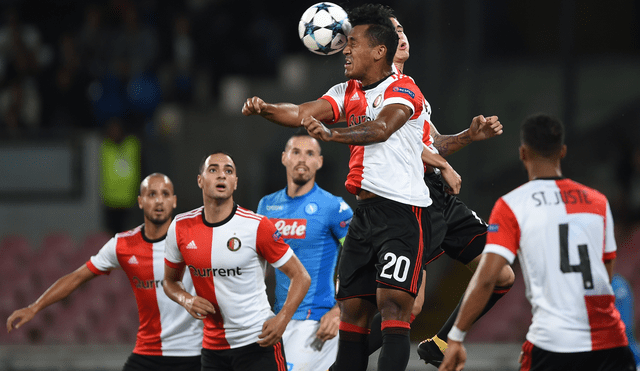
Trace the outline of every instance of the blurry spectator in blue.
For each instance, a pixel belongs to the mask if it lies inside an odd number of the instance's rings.
[[[620,313],[622,321],[624,322],[626,329],[626,335],[629,341],[629,346],[633,353],[638,369],[640,369],[640,348],[634,334],[634,319],[633,294],[629,284],[620,274],[615,274],[612,281],[612,285],[615,295],[615,303],[616,307]]]
[[[105,222],[107,230],[114,234],[134,227],[136,223],[130,224],[131,217],[135,215],[135,206],[137,202],[138,188],[141,178],[141,143],[134,134],[125,135],[122,119],[113,116],[106,125],[106,135],[102,142],[100,153],[101,163],[101,195],[105,210]]]

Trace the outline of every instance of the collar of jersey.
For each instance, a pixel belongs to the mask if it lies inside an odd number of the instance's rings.
[[[535,178],[532,180],[562,180],[566,178],[563,176],[553,176],[551,177],[543,177]]]
[[[205,225],[209,227],[217,227],[225,224],[230,220],[232,219],[235,214],[237,210],[238,205],[234,202],[233,210],[232,211],[229,215],[228,217],[221,221],[216,223],[211,223],[207,222],[205,216],[204,212],[204,208],[203,206],[202,213],[202,220]]]
[[[378,81],[368,85],[361,88],[363,91],[366,90],[372,89],[376,87],[384,81],[391,76],[395,74],[396,73],[392,71],[392,73],[384,78]]]
[[[294,197],[290,197],[287,192],[288,188],[288,186],[284,189],[284,193],[286,198],[289,200],[299,200],[303,199],[307,196],[314,192],[318,186],[314,181],[314,185],[310,191],[303,195]]]
[[[144,225],[142,225],[141,230],[141,234],[144,241],[150,243],[154,243],[159,242],[165,239],[166,237],[166,233],[162,236],[156,239],[150,239],[146,236],[145,232],[145,228]]]

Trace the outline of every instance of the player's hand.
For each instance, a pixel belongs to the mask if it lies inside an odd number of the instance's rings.
[[[280,341],[285,330],[288,322],[282,315],[277,315],[274,317],[270,318],[264,322],[261,334],[257,336],[261,339],[256,342],[262,347],[267,347],[272,346],[276,344]]]
[[[463,344],[459,342],[448,339],[448,347],[445,352],[443,361],[438,370],[441,371],[460,371],[464,368],[466,360],[466,350]]]
[[[459,194],[461,187],[462,180],[460,175],[447,163],[447,165],[441,169],[441,174],[444,180],[447,184],[445,187],[445,191],[450,194]]]
[[[332,132],[322,123],[310,115],[302,120],[302,124],[308,132],[310,136],[318,140],[325,141],[330,141],[332,136]]]
[[[216,312],[214,307],[208,300],[198,296],[193,296],[189,298],[185,298],[183,306],[193,317],[200,320],[204,320],[208,314],[215,314]]]
[[[340,322],[340,309],[336,306],[322,316],[320,320],[320,327],[316,333],[316,337],[322,341],[326,341],[331,339],[338,335],[339,326]]]
[[[242,110],[242,114],[246,116],[255,115],[259,115],[266,106],[266,103],[260,98],[256,96],[247,99],[243,106]]]
[[[499,120],[497,116],[491,116],[486,118],[480,115],[473,118],[471,124],[469,128],[469,134],[473,142],[474,141],[479,141],[487,139],[494,137],[503,133],[503,127]]]
[[[7,332],[11,332],[12,330],[20,327],[29,321],[35,316],[36,312],[35,310],[29,307],[27,307],[14,311],[8,318],[6,324],[7,328]]]

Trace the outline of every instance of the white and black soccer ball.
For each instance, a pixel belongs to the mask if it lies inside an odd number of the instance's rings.
[[[321,55],[330,55],[341,51],[346,45],[347,38],[346,36],[352,29],[344,9],[337,5],[329,2],[322,2],[309,7],[303,14],[300,20],[298,28],[300,38],[306,47],[314,53]]]

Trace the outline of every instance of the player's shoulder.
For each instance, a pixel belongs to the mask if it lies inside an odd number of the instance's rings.
[[[592,198],[597,199],[600,201],[608,201],[605,195],[596,189],[585,185],[569,178],[564,178],[558,181],[559,185],[568,188],[581,190],[589,194]]]
[[[342,212],[346,210],[351,210],[350,206],[346,203],[342,197],[333,194],[327,191],[316,185],[316,188],[315,192],[318,199],[322,199],[324,205],[328,206],[329,210],[338,212]]]
[[[424,98],[419,88],[413,79],[409,76],[402,74],[394,74],[389,77],[385,89],[387,93],[398,93],[405,94],[412,99],[418,99],[424,102]]]
[[[285,194],[286,189],[280,189],[280,190],[264,196],[262,198],[259,203],[266,203],[276,201],[278,201],[282,199],[284,194]]]
[[[239,217],[247,220],[251,220],[260,221],[266,218],[265,216],[257,213],[251,210],[245,208],[238,205],[236,210],[235,215]]]
[[[130,230],[118,233],[115,234],[115,238],[118,239],[123,239],[132,237],[137,235],[141,235],[141,232],[143,224],[140,225]]]
[[[205,206],[202,206],[195,209],[182,213],[177,214],[174,220],[175,223],[185,220],[196,218],[202,215],[202,211],[204,207]]]

